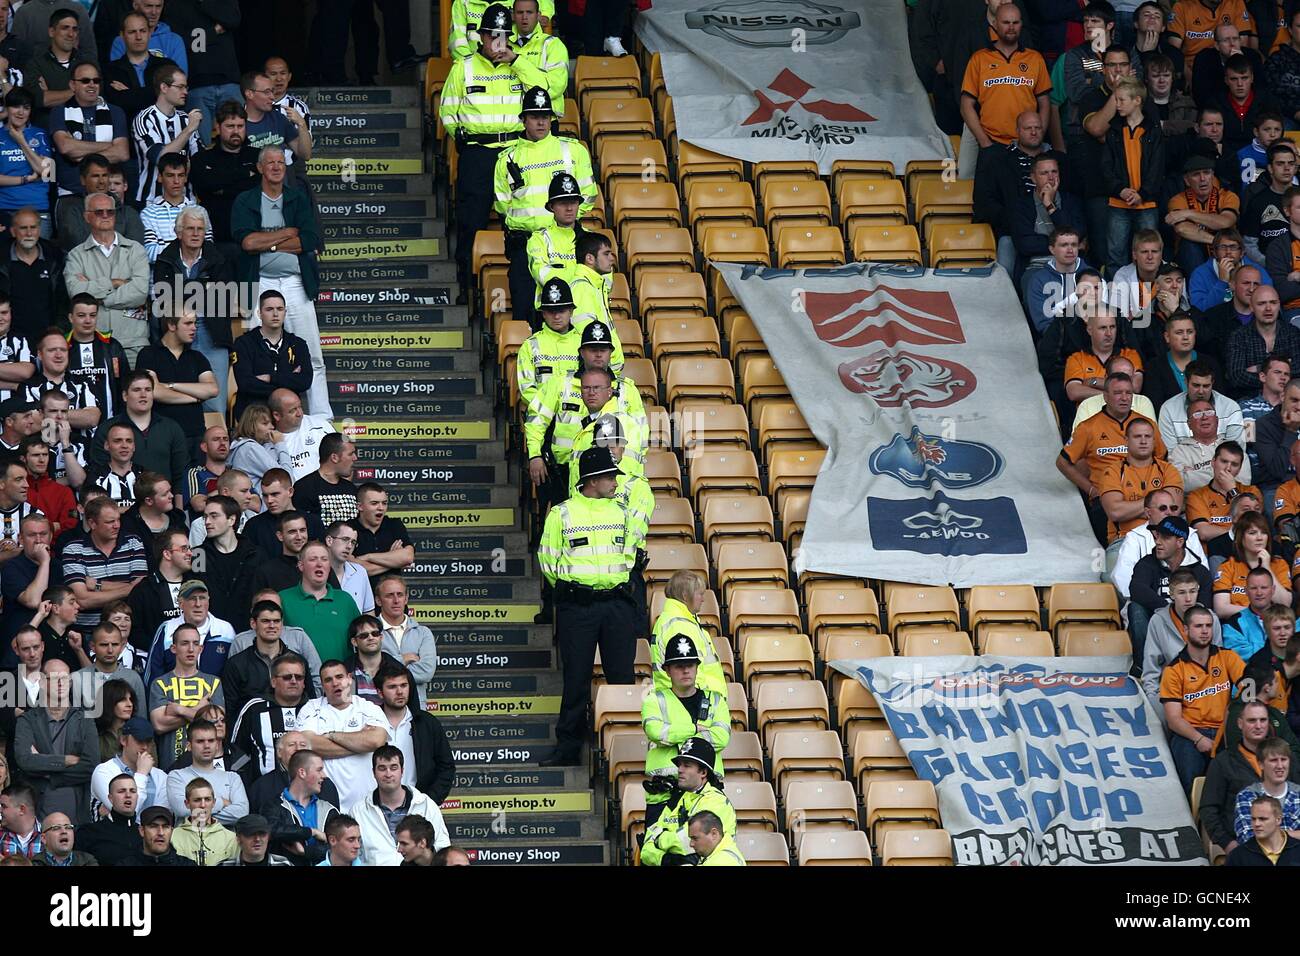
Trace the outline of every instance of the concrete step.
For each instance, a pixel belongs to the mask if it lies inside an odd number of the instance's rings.
[[[422,561],[442,562],[474,558],[507,559],[512,556],[531,554],[526,534],[521,530],[495,531],[432,529],[421,529],[417,533],[420,540],[415,543],[417,554]]]
[[[383,238],[340,241],[331,241],[319,257],[321,262],[389,261],[411,258],[436,259],[445,257],[446,247],[442,237],[428,238],[396,239]]]
[[[343,287],[348,291],[367,291],[371,290],[392,291],[416,285],[430,284],[441,291],[438,298],[430,304],[450,304],[454,299],[454,288],[456,284],[456,271],[454,262],[442,259],[427,261],[398,260],[384,263],[341,263],[320,265],[320,275],[323,290]]]
[[[488,465],[448,466],[389,466],[365,464],[358,466],[354,472],[353,481],[371,480],[394,483],[390,487],[390,505],[397,501],[392,496],[398,489],[410,494],[401,500],[407,505],[415,501],[427,500],[422,496],[441,490],[454,490],[461,491],[481,487],[491,489],[501,486],[508,487],[507,464],[503,461]]]
[[[544,846],[549,842],[572,841],[603,841],[605,837],[603,814],[598,816],[590,813],[560,813],[538,814],[507,811],[495,817],[489,814],[466,814],[444,815],[452,842],[458,845],[495,849],[515,846],[521,841]]]
[[[322,330],[381,330],[408,329],[431,330],[446,328],[466,328],[469,323],[468,310],[464,307],[441,305],[394,305],[379,303],[370,306],[347,304],[343,305],[317,306],[318,323]]]
[[[408,417],[397,420],[379,418],[354,420],[344,424],[342,431],[360,446],[370,442],[434,442],[461,441],[482,442],[491,441],[495,428],[495,421],[490,419],[440,421],[413,420]]]
[[[590,787],[591,781],[590,771],[584,766],[544,768],[526,764],[517,764],[508,766],[477,767],[463,770],[458,767],[452,791],[453,797],[468,791],[475,794],[480,791],[583,791]]]
[[[435,445],[413,444],[409,441],[386,440],[366,443],[359,460],[365,465],[392,465],[411,466],[445,464],[495,464],[504,460],[505,452],[501,442],[484,442],[444,441]],[[464,353],[458,353],[457,358],[465,358]],[[440,364],[438,371],[447,370]]]
[[[483,677],[516,676],[514,672],[543,671],[549,674],[554,664],[554,650],[549,648],[496,650],[451,650],[439,646],[439,662],[436,677]],[[542,674],[525,674],[537,680]]]
[[[500,791],[468,793],[452,793],[441,806],[443,816],[449,820],[455,817],[471,817],[487,815],[519,815],[556,816],[561,819],[578,814],[587,815],[598,808],[597,798],[591,790],[567,791],[560,789],[520,792]]]
[[[458,697],[476,698],[492,695],[533,695],[544,693],[559,695],[562,691],[559,674],[540,674],[512,672],[495,674],[457,674],[437,675],[428,682],[428,693],[439,699]]]
[[[554,748],[548,744],[535,745],[521,744],[496,744],[491,742],[483,744],[452,744],[453,758],[458,768],[499,768],[538,769],[535,764],[549,755]],[[590,768],[585,761],[581,766],[571,768],[580,781],[579,789],[584,789],[590,785]]]
[[[429,220],[362,217],[345,221],[332,220],[323,223],[323,236],[330,245],[360,242],[379,242],[389,240],[407,240],[414,241],[441,238],[444,234],[443,223],[439,220]]]
[[[503,554],[486,558],[425,559],[417,556],[416,562],[403,571],[403,576],[408,580],[499,580],[532,576],[531,556],[507,557]],[[512,488],[497,489],[493,490],[514,493]],[[392,501],[390,491],[390,506]]]
[[[461,580],[456,579],[415,581],[409,581],[410,600],[421,604],[432,603],[455,604],[466,602],[498,601],[505,603],[527,602],[531,604],[540,604],[541,578],[531,576],[520,578]]]
[[[313,156],[335,157],[360,154],[371,156],[417,157],[421,155],[423,132],[418,129],[376,130],[318,129],[313,122]]]
[[[430,708],[431,712],[436,713],[453,748],[462,745],[485,746],[538,745],[554,745],[554,716],[523,717],[511,716],[462,717],[446,712],[439,713]]]
[[[438,202],[434,196],[415,196],[408,198],[387,198],[382,196],[369,199],[337,198],[318,200],[318,211],[323,221],[328,223],[334,220],[345,220],[363,216],[434,219],[439,216]]]
[[[470,505],[487,507],[510,508],[519,506],[518,490],[507,485],[476,484],[472,485],[400,486],[390,486],[389,505],[392,510],[410,511],[458,505]],[[509,562],[507,571],[493,572],[494,562],[485,561],[477,562],[477,572],[454,575],[441,574],[438,576],[472,577],[477,576],[508,577],[527,573],[527,562],[520,558]],[[433,567],[433,563],[423,563],[423,567]]]
[[[318,203],[327,203],[336,200],[364,200],[374,198],[432,197],[432,177],[421,169],[401,174],[376,174],[367,167],[358,168],[354,165],[347,173],[339,159],[320,160],[314,171],[309,163],[309,171],[313,176],[312,188]],[[397,168],[411,168],[410,160],[402,160],[403,166]]]
[[[423,120],[420,108],[416,105],[405,107],[371,105],[364,109],[356,109],[354,103],[340,106],[330,105],[311,106],[310,126],[313,136],[318,133],[332,133],[341,134],[407,130],[420,131]]]
[[[455,625],[430,626],[440,653],[459,654],[474,652],[499,653],[540,649],[553,649],[554,639],[552,626],[526,624],[505,626]]]
[[[503,865],[508,866],[597,866],[604,867],[610,865],[610,847],[606,840],[574,841],[561,840],[507,841],[485,845],[463,840],[459,843],[466,851],[473,864],[477,866]]]
[[[333,403],[335,418],[350,418],[384,420],[426,415],[439,420],[480,420],[491,418],[493,414],[493,400],[486,397],[468,399],[443,399],[421,398],[391,399],[357,398],[349,396]]]
[[[422,623],[432,627],[439,624],[454,623],[470,623],[484,625],[517,624],[531,624],[541,609],[540,599],[530,603],[519,603],[512,601],[501,601],[491,603],[411,602],[410,613]]]
[[[334,333],[322,334],[323,355],[327,373],[327,382],[336,379],[345,382],[355,382],[357,375],[364,374],[401,372],[414,377],[442,373],[479,373],[483,361],[478,353],[464,348],[439,352],[403,352],[397,355],[390,351],[381,353],[374,350],[386,347],[378,342],[368,351],[351,350],[336,340],[332,346],[325,345]],[[417,333],[422,334],[454,334],[450,333]]]
[[[418,107],[421,103],[420,88],[411,86],[374,87],[303,87],[292,90],[293,94],[306,101],[313,112],[320,110],[354,113],[378,109]]]
[[[428,375],[416,380],[402,372],[394,374],[380,374],[357,376],[350,380],[341,376],[333,377],[328,381],[331,399],[353,399],[372,400],[383,399],[400,400],[437,398],[442,399],[455,398],[468,399],[482,394],[482,379],[480,375]]]

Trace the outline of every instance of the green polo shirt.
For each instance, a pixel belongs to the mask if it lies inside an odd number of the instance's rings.
[[[341,589],[329,587],[326,596],[318,600],[305,592],[300,584],[292,588],[279,592],[282,602],[285,625],[300,627],[306,632],[320,656],[321,661],[344,660],[349,654],[348,627],[360,612],[353,598]]]

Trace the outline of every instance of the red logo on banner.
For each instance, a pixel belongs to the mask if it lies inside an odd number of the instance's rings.
[[[340,394],[355,394],[357,391],[357,383],[340,383],[338,389]]]
[[[959,344],[966,341],[951,297],[945,292],[897,288],[881,285],[872,290],[835,293],[805,292],[805,309],[819,338],[828,344],[848,348],[880,343],[891,346],[903,343],[922,345],[940,345]]]
[[[839,365],[839,375],[842,383],[849,391],[867,395],[882,407],[896,408],[905,405],[916,408],[935,408],[953,404],[969,396],[976,387],[976,378],[968,368],[958,363],[905,351],[892,352],[882,349],[863,357]]]
[[[363,468],[354,468],[353,478],[359,481],[364,481],[373,480],[375,476],[375,469],[371,467]]]
[[[762,91],[755,89],[754,94],[759,106],[741,125],[745,126],[770,122],[778,111],[788,113],[791,108],[797,105],[807,111],[837,122],[875,122],[875,117],[851,105],[819,99],[804,102],[804,98],[815,88],[788,69],[784,69],[769,85],[767,89],[781,96],[770,97]]]

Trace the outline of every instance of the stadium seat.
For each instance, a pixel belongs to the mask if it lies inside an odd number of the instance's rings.
[[[748,866],[790,866],[789,849],[785,839],[781,834],[750,829],[745,829],[737,833],[735,840]]]
[[[920,239],[915,227],[911,225],[878,226],[871,223],[857,223],[850,231],[850,241],[853,258],[855,262],[893,262],[919,265],[923,264]]]
[[[701,574],[707,582],[708,576],[708,559],[703,547],[698,544],[651,544],[647,543],[648,564],[644,572],[646,583],[662,581],[666,582],[679,570],[693,570]]]
[[[697,512],[703,514],[707,508],[709,498],[718,494],[761,494],[757,462],[751,452],[734,451],[704,452],[692,455],[688,464],[691,497],[695,500]]]
[[[683,193],[692,182],[704,179],[720,179],[726,181],[739,181],[743,179],[743,164],[739,161],[688,143],[680,143],[676,153],[677,165],[677,182]],[[665,118],[665,138],[668,138],[667,118]]]
[[[676,129],[675,112],[672,97],[665,95],[660,112],[662,131],[662,139],[667,144],[668,154],[672,157],[680,157],[682,145],[679,141]]]
[[[715,641],[715,647],[722,630],[720,609],[715,593],[711,590],[705,590],[702,607],[697,616],[703,626],[710,631]],[[647,593],[649,608],[649,620],[652,625],[662,612],[666,597],[664,592],[665,581],[661,580],[653,584],[647,583]]]
[[[649,223],[663,226],[682,227],[682,222],[677,190],[671,183],[619,181],[615,184],[611,194],[614,224],[621,238],[629,224],[642,224]]]
[[[577,139],[581,139],[581,113],[576,99],[565,98],[565,114],[558,122],[560,135]]]
[[[783,681],[798,677],[812,680],[814,676],[814,656],[811,643],[805,634],[771,634],[759,632],[748,637],[741,651],[743,666],[742,678],[751,696],[758,697],[762,686],[770,681],[779,680]]]
[[[839,222],[848,235],[854,224],[867,224],[875,226],[901,226],[907,224],[907,198],[901,182],[892,179],[842,179],[837,189],[837,199],[839,210]]]
[[[728,631],[737,642],[737,649],[747,661],[746,640],[751,633],[770,635],[774,633],[789,635],[799,634],[801,630],[797,597],[791,589],[764,588],[741,588],[732,593],[730,602],[727,607]]]
[[[809,630],[816,639],[821,640],[824,632],[842,628],[863,629],[878,631],[880,627],[879,609],[875,593],[869,588],[836,586],[818,588],[807,600],[807,610]]]
[[[731,719],[733,732],[749,730],[749,701],[743,685],[734,681],[728,681],[728,703]]]
[[[720,405],[716,404],[698,405],[684,403],[679,412],[681,446],[685,455],[707,450],[720,451],[729,449],[750,450],[750,435],[749,420],[743,407],[738,404]]]
[[[620,818],[620,826],[624,841],[624,850],[628,855],[629,861],[634,863],[638,856],[638,836],[644,833],[646,826],[646,794],[640,783],[627,783],[622,789],[619,802]]]
[[[770,236],[776,237],[778,228],[785,226],[832,225],[830,194],[824,182],[770,179],[761,190],[764,224]]]
[[[588,139],[598,154],[604,139],[625,137],[655,139],[655,119],[649,99],[638,98],[590,99],[584,111],[588,121]]]
[[[712,634],[714,648],[725,676],[728,682],[735,680],[735,656],[729,639],[721,634],[720,619],[720,612],[717,608],[716,596],[714,596],[712,617],[719,622],[716,626],[717,633]],[[703,609],[699,617],[702,625],[705,625]],[[710,590],[709,596],[714,594]]]
[[[695,251],[690,232],[684,228],[649,225],[629,225],[624,232],[624,251],[627,274],[631,276],[632,284],[636,283],[639,269],[647,267],[693,271],[695,267]]]
[[[765,463],[770,462],[772,453],[778,447],[785,449],[815,449],[820,446],[795,402],[787,400],[765,401],[757,418],[760,450]],[[771,357],[766,355],[766,362],[771,363]]]
[[[1132,641],[1127,631],[1121,630],[1090,630],[1085,632],[1073,632],[1066,636],[1062,649],[1062,656],[1122,656],[1131,655],[1133,651]]]
[[[940,180],[947,174],[950,168],[955,170],[955,165],[945,160],[937,159],[933,160],[912,160],[906,164],[903,178],[909,196],[915,196],[920,183],[929,180]]]
[[[705,260],[763,265],[771,265],[771,260],[768,237],[762,228],[757,226],[745,227],[725,226],[714,224],[705,229],[698,242]]]
[[[639,96],[642,89],[642,82],[639,68],[634,58],[628,57],[593,56],[578,56],[573,75],[573,87],[580,102],[590,92],[597,90],[625,90],[632,96]]]
[[[974,651],[970,637],[965,631],[932,631],[922,628],[909,628],[902,631],[899,640],[899,656],[916,657],[927,657],[951,655],[973,655]]]
[[[729,327],[723,326],[728,339],[728,354],[738,377],[742,375],[747,358],[753,356],[770,354],[764,341],[750,316],[743,311],[733,310]]]
[[[674,358],[667,366],[664,378],[667,407],[675,413],[679,411],[678,406],[690,403],[697,405],[712,404],[730,405],[736,402],[735,385],[730,366],[726,359],[688,356]]]
[[[931,268],[963,268],[990,265],[996,258],[996,240],[990,226],[984,223],[937,223],[931,231],[929,242]]]
[[[636,286],[639,315],[653,342],[656,317],[658,313],[670,313],[674,315],[706,316],[708,311],[707,304],[707,293],[702,276],[698,273],[667,270],[647,267],[638,273]],[[717,354],[722,354],[719,346]]]
[[[1058,647],[1062,646],[1063,638],[1061,631],[1063,626],[1071,624],[1084,624],[1097,629],[1121,629],[1123,625],[1120,617],[1117,593],[1111,584],[1095,582],[1053,584],[1049,590],[1047,602],[1048,628],[1056,638]]]
[[[788,492],[803,489],[812,490],[826,454],[824,451],[794,450],[782,450],[773,453],[768,465],[768,480],[769,492],[775,507],[779,512],[784,498]]]
[[[672,424],[671,417],[666,409],[658,405],[645,405],[649,431],[648,438],[648,447],[653,449],[668,450],[673,449]]]
[[[832,162],[831,183],[833,192],[838,196],[843,182],[849,180],[893,180],[896,176],[892,162],[884,160],[849,159],[837,159]]]
[[[652,354],[662,375],[666,375],[666,361],[677,356],[691,356],[720,357],[722,353],[721,343],[716,322],[708,316],[661,318],[653,324],[651,336]]]
[[[644,406],[658,405],[659,391],[659,380],[655,366],[652,360],[644,358],[630,358],[625,360],[622,375],[636,383],[638,391],[642,398]]]
[[[728,744],[722,754],[725,779],[729,786],[732,781],[760,781],[764,779],[764,766],[762,745],[757,733],[750,731],[731,733]]]
[[[845,264],[845,254],[843,237],[839,229],[829,226],[811,226],[807,227],[791,227],[781,229],[776,244],[779,267],[792,269],[837,267]]]
[[[840,781],[845,779],[843,748],[839,736],[832,730],[814,732],[802,731],[784,731],[773,734],[771,751],[772,778],[783,802],[787,802],[789,786],[794,782],[811,780]]]
[[[836,713],[838,728],[841,738],[845,740],[851,753],[857,733],[867,729],[884,730],[888,726],[883,713],[873,695],[858,680],[845,681],[839,683],[836,701]]]
[[[830,635],[816,644],[818,656],[825,662],[824,680],[827,685],[829,695],[833,698],[837,697],[839,684],[844,681],[857,679],[843,674],[830,665],[835,660],[856,660],[894,656],[894,649],[887,635],[876,633],[844,631],[822,632]]]
[[[885,832],[882,854],[883,866],[953,866],[951,838],[944,829],[905,830]]]
[[[749,183],[717,179],[694,182],[686,191],[687,213],[691,229],[697,241],[702,243],[705,232],[711,228],[735,228],[754,227],[758,222],[757,209],[753,190]]]
[[[873,845],[880,849],[885,834],[893,830],[907,830],[923,828],[939,829],[942,825],[939,815],[937,797],[933,783],[929,781],[910,781],[894,780],[873,782],[868,788],[865,796],[866,828]]]
[[[927,234],[927,226],[932,221],[970,221],[973,209],[973,180],[958,180],[926,179],[918,183],[913,193],[914,205],[913,221],[923,236]]]
[[[765,497],[754,495],[728,495],[709,496],[702,513],[703,541],[712,559],[716,561],[718,551],[722,544],[742,539],[754,539],[770,541],[775,539],[773,515],[770,503]]]
[[[792,550],[798,548],[806,525],[808,508],[811,496],[811,492],[792,492],[784,499],[779,517],[781,523],[782,541]]]
[[[1013,630],[1009,631],[990,627],[984,631],[979,639],[981,653],[986,655],[1023,657],[1055,657],[1055,650],[1051,635],[1044,631]]]
[[[672,542],[693,543],[695,539],[695,516],[689,499],[669,496],[656,496],[654,509],[649,526],[648,539],[657,543],[667,543]]]
[[[864,729],[856,734],[852,746],[852,770],[859,792],[865,794],[872,783],[879,781],[908,780],[915,779],[915,774],[908,758],[890,729]]]
[[[754,163],[752,173],[753,181],[760,191],[766,182],[774,180],[807,181],[816,181],[819,177],[819,169],[817,164],[810,160],[771,160]]]
[[[609,220],[606,209],[604,194],[598,189],[595,195],[591,208],[585,213],[580,216],[579,221],[583,228],[589,231],[602,230],[608,226]]]
[[[761,420],[763,409],[770,404],[790,401],[789,389],[770,355],[756,357],[745,365],[741,382],[743,402],[752,420]]]
[[[766,830],[774,833],[779,832],[776,797],[775,792],[771,784],[765,781],[737,781],[734,785],[728,782],[725,788],[726,795],[736,813],[737,828]]]
[[[598,690],[594,707],[595,719],[595,728],[602,752],[606,752],[606,743],[611,730],[620,726],[630,726],[641,728],[641,705],[644,693],[643,685],[632,684],[630,685],[604,685]]]
[[[756,712],[759,734],[770,751],[772,737],[776,732],[794,730],[825,730],[830,728],[828,700],[824,686],[819,681],[809,680],[779,681],[764,681],[758,689],[756,700]]]
[[[781,544],[773,542],[750,542],[734,543],[730,542],[722,545],[719,549],[716,571],[718,586],[724,604],[729,604],[731,592],[734,588],[744,586],[757,586],[788,587],[788,556]]]
[[[630,319],[614,318],[615,331],[623,351],[625,358],[645,358],[646,354],[643,334],[640,324]]]
[[[848,781],[795,781],[787,786],[785,797],[786,825],[797,854],[802,836],[811,830],[856,831],[859,825],[857,796]]]
[[[619,139],[606,139],[602,144],[598,159],[601,179],[607,192],[611,190],[613,183],[622,179],[670,181],[668,166],[663,144],[655,139]]]
[[[887,592],[886,601],[889,626],[897,644],[901,639],[899,633],[900,629],[916,626],[944,626],[956,631],[960,627],[959,608],[955,592],[950,588],[943,586],[934,587],[905,585],[898,585]]]
[[[508,265],[508,259],[505,254],[504,241],[504,232],[499,229],[480,229],[475,233],[472,252],[472,265],[475,276],[487,265]]]
[[[649,450],[647,454],[646,471],[646,479],[655,493],[677,496],[682,496],[681,470],[676,456],[670,451]]]
[[[620,793],[628,784],[638,784],[645,776],[645,762],[649,743],[643,732],[631,732],[612,735],[606,755],[607,771],[607,779],[613,793]]]
[[[1039,606],[1036,590],[1030,585],[986,585],[972,587],[967,598],[969,628],[978,642],[984,629],[991,627],[1001,630],[1027,629],[1035,632],[1041,625]]]
[[[803,834],[799,842],[798,853],[798,866],[854,866],[867,867],[872,866],[871,846],[865,833],[859,829],[846,830],[814,830]]]

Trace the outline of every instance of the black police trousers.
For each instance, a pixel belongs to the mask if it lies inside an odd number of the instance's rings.
[[[563,686],[561,710],[557,723],[557,753],[576,758],[587,738],[590,688],[596,650],[599,646],[606,682],[612,685],[634,683],[636,609],[632,601],[621,596],[584,604],[556,597],[556,625],[563,672]]]
[[[536,290],[536,284],[529,270],[527,244],[530,234],[523,231],[507,231],[505,238],[505,251],[509,261],[508,282],[512,303],[513,319],[528,323],[534,333],[541,328],[541,314],[534,309],[534,297]]]
[[[493,179],[499,150],[485,145],[467,143],[459,148],[455,206],[457,243],[456,256],[458,279],[462,284],[462,291],[468,291],[476,278],[471,273],[473,245],[476,233],[487,226],[495,196]]]

